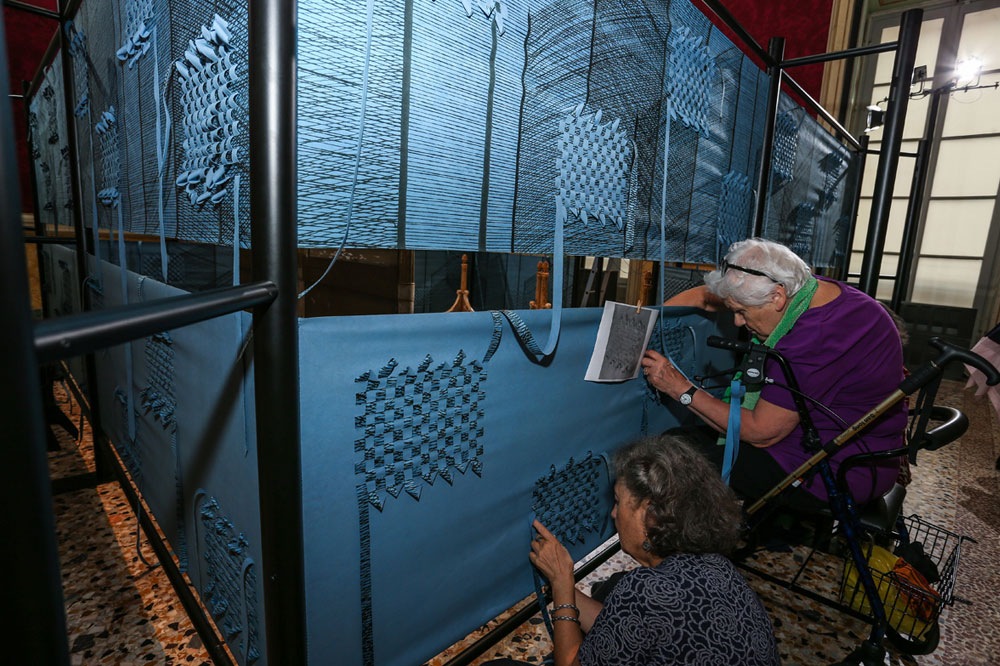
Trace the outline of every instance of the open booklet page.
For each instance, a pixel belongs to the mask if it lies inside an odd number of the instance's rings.
[[[659,311],[651,308],[638,309],[631,305],[608,301],[605,306],[592,356],[584,380],[599,382],[610,382],[623,381],[636,378],[641,370],[640,362],[652,334]]]

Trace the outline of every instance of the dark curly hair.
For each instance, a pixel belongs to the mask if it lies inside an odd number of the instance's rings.
[[[647,513],[647,537],[652,546],[651,552],[661,558],[680,553],[698,554],[719,553],[728,556],[736,547],[740,534],[740,512],[735,495],[706,460],[686,442],[669,435],[641,439],[625,446],[614,454],[614,464],[617,480],[622,482],[637,502],[650,501]]]

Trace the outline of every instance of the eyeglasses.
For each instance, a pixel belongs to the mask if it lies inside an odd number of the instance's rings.
[[[721,271],[723,275],[730,269],[737,270],[748,274],[765,277],[777,284],[781,284],[779,281],[762,271],[733,264],[728,263],[727,261],[723,260],[721,266]]]

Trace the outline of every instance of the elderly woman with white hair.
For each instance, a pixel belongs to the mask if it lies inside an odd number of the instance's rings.
[[[711,311],[731,310],[737,325],[745,326],[755,340],[780,351],[786,357],[803,392],[829,407],[847,423],[854,422],[890,394],[903,379],[902,348],[897,330],[887,311],[875,300],[847,284],[812,275],[804,261],[783,245],[757,237],[732,244],[721,267],[705,277],[705,285],[683,292],[664,304],[696,306]],[[731,485],[739,495],[756,499],[809,458],[792,395],[787,389],[768,383],[754,396],[748,392],[741,415],[740,439],[744,442],[732,472]],[[662,355],[650,350],[642,361],[649,382],[658,390],[685,405],[718,433],[726,431],[730,405],[695,387]],[[846,443],[830,462],[835,474],[844,458],[857,453],[901,447],[906,420],[905,406],[901,402],[869,426],[862,436]],[[898,473],[898,461],[893,459],[870,466],[859,466],[847,473],[847,483],[856,501],[863,503],[891,489]],[[818,476],[812,476],[804,486],[793,491],[799,507],[825,506],[827,492]],[[846,428],[820,409],[809,410],[825,444]],[[778,363],[769,358],[764,373],[778,384],[787,384]]]

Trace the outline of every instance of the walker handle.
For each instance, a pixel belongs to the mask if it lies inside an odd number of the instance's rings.
[[[946,365],[955,361],[960,361],[981,371],[986,377],[986,385],[993,386],[1000,383],[1000,372],[982,357],[971,351],[945,342],[938,337],[930,338],[929,343],[941,352],[938,357],[919,368],[899,385],[899,390],[908,395],[919,389],[941,374]]]

